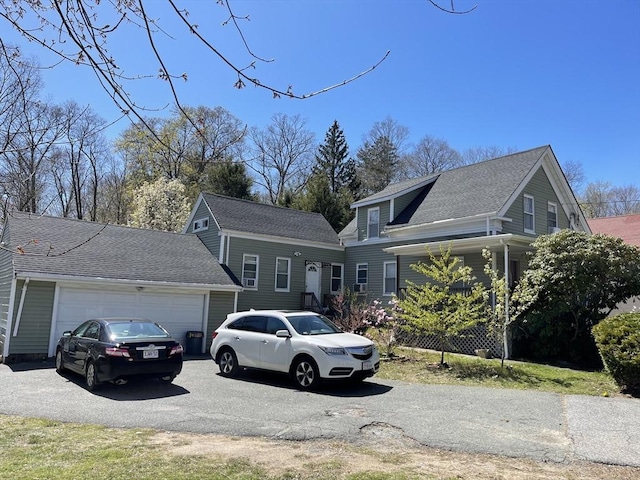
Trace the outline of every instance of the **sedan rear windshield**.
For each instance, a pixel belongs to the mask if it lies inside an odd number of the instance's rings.
[[[341,330],[328,319],[326,317],[319,315],[297,315],[293,316],[289,316],[286,318],[299,335],[321,335],[326,334],[341,333]]]
[[[112,340],[116,340],[132,338],[147,338],[151,337],[156,338],[168,338],[169,334],[163,329],[154,323],[146,322],[137,322],[126,322],[110,323],[108,326],[109,336]]]

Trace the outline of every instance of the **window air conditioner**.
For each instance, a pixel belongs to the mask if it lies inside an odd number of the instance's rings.
[[[367,289],[367,284],[365,283],[355,283],[353,286],[353,292],[356,293],[365,293]]]
[[[549,233],[552,234],[553,234],[557,233],[561,231],[561,228],[557,227],[550,227],[549,229]]]

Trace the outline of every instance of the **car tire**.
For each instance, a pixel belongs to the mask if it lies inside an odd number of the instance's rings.
[[[294,363],[291,370],[291,377],[298,388],[302,390],[309,390],[315,388],[318,384],[320,380],[319,371],[315,361],[310,357],[304,356],[298,358]]]
[[[85,375],[85,381],[86,387],[88,391],[93,391],[97,389],[99,384],[98,384],[96,367],[94,362],[89,362],[86,368]]]
[[[55,361],[55,369],[58,374],[63,374],[66,370],[65,366],[64,368],[62,349],[58,349],[56,352]]]
[[[236,354],[231,348],[224,348],[218,355],[218,360],[217,362],[220,369],[220,375],[226,377],[231,377],[236,376],[239,370],[239,367]]]

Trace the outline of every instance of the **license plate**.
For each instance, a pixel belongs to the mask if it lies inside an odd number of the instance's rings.
[[[362,363],[362,370],[371,370],[373,367],[373,365],[371,361],[365,361],[363,362]]]
[[[159,357],[158,350],[154,350],[143,350],[143,359],[150,359],[157,358]]]

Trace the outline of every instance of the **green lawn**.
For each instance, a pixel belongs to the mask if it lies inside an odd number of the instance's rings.
[[[597,395],[616,395],[620,389],[606,372],[590,372],[539,364],[507,360],[503,369],[499,359],[484,359],[473,356],[445,353],[445,361],[449,368],[439,367],[440,353],[431,351],[400,347],[395,349],[396,357],[390,360],[383,360],[377,377],[417,383],[465,385],[521,389],[528,389],[568,394]]]

